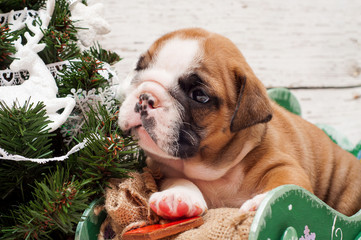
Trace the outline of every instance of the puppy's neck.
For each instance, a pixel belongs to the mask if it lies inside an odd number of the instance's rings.
[[[166,175],[181,177],[185,177],[191,179],[195,179],[205,181],[213,181],[221,178],[242,161],[247,155],[249,153],[261,143],[262,139],[266,132],[267,128],[267,124],[259,124],[230,135],[229,134],[228,141],[218,142],[219,145],[205,148],[199,151],[199,153],[194,157],[186,159],[180,159],[164,158],[150,153],[146,154],[150,157],[147,161],[147,165],[152,168],[160,168],[162,172]]]
[[[213,148],[204,149],[195,158],[188,159],[183,162],[183,172],[188,178],[211,181],[221,178],[243,160],[247,155],[250,152],[260,144],[267,130],[267,124],[259,124],[243,130],[231,136],[227,142],[223,145],[222,149],[211,149]]]

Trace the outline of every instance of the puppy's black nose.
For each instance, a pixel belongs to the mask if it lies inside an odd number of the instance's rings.
[[[136,103],[135,110],[137,112],[146,111],[149,109],[147,108],[152,109],[156,108],[159,106],[158,101],[158,99],[151,94],[149,93],[142,93],[139,97],[139,101],[140,102]]]

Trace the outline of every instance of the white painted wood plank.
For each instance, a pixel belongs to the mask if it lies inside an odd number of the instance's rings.
[[[266,1],[262,0],[225,1],[209,0],[185,0],[179,1],[159,0],[155,1],[137,0],[105,0],[106,12],[106,18],[113,27],[113,31],[103,39],[102,44],[118,52],[125,60],[117,66],[120,76],[124,76],[140,54],[157,38],[167,32],[186,27],[203,27],[211,31],[215,31],[228,37],[239,47],[258,76],[268,86],[332,85],[356,84],[361,82],[361,1],[355,0],[307,0],[303,1],[291,0],[287,1],[281,0]]]
[[[315,124],[319,123],[329,125],[333,127],[338,131],[343,134],[354,144],[361,141],[361,88],[351,90],[347,89],[319,90],[291,90],[300,102],[302,113],[302,117]]]

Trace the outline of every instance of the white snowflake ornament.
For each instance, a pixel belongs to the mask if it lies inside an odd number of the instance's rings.
[[[4,86],[0,87],[0,100],[10,107],[14,106],[14,102],[18,102],[20,106],[25,104],[26,100],[35,103],[42,101],[44,102],[47,115],[52,122],[48,124],[51,132],[57,129],[64,123],[74,107],[75,103],[74,99],[69,97],[63,98],[58,98],[56,97],[58,90],[55,80],[53,76],[37,53],[44,49],[45,44],[39,44],[39,42],[43,36],[43,32],[47,27],[50,21],[55,5],[55,0],[49,0],[46,5],[46,9],[42,9],[38,11],[39,19],[40,17],[41,26],[32,26],[33,19],[29,17],[23,21],[16,22],[16,24],[10,25],[10,30],[13,31],[20,29],[26,25],[33,34],[31,36],[28,31],[24,34],[27,41],[25,45],[21,44],[22,40],[20,37],[14,44],[17,52],[13,56],[15,59],[10,66],[10,69],[15,72],[22,70],[27,70],[29,73],[29,78],[23,84],[14,86]]]

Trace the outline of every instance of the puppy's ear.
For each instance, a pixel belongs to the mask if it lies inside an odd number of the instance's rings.
[[[260,123],[265,123],[271,120],[272,116],[272,108],[265,88],[262,83],[258,80],[254,74],[244,75],[236,74],[236,84],[238,91],[238,97],[236,107],[231,120],[230,129],[233,133]]]
[[[135,71],[139,71],[143,70],[147,68],[151,60],[151,56],[148,50],[147,52],[140,56],[140,58],[139,58],[136,66]]]

